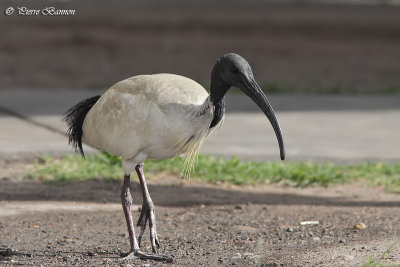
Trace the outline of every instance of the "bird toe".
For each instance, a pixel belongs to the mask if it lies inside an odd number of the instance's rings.
[[[137,259],[138,258],[142,260],[146,260],[163,261],[168,263],[172,263],[173,261],[173,257],[169,255],[160,254],[152,253],[145,253],[139,250],[135,250],[127,253],[122,253],[121,256],[121,260]]]

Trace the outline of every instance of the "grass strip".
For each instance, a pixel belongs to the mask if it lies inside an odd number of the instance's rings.
[[[390,192],[400,192],[400,163],[384,163],[380,162],[343,165],[338,165],[326,163],[319,164],[310,162],[244,162],[235,157],[231,159],[218,158],[207,155],[199,155],[197,163],[192,172],[190,177],[210,182],[226,182],[238,185],[254,185],[266,183],[276,183],[298,187],[317,186],[326,186],[332,184],[342,184],[357,181],[361,181],[368,185],[376,185],[383,186]],[[25,178],[40,179],[46,182],[59,184],[88,179],[120,179],[123,175],[120,158],[103,152],[98,154],[88,156],[84,159],[77,155],[71,154],[61,159],[49,157],[43,157],[33,170],[26,174]],[[180,175],[182,166],[182,159],[177,158],[166,160],[146,160],[145,165],[146,172],[165,172]]]

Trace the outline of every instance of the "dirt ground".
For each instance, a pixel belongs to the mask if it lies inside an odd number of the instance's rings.
[[[149,189],[156,207],[158,230],[161,243],[160,252],[173,255],[175,259],[173,264],[136,260],[121,260],[119,255],[130,248],[123,214],[119,201],[120,181],[85,181],[62,186],[46,185],[39,181],[23,180],[15,178],[30,166],[24,163],[3,163],[0,174],[0,266],[7,266],[170,266],[359,266],[371,257],[378,259],[385,254],[384,264],[400,264],[400,254],[398,234],[400,230],[400,196],[386,193],[380,188],[370,188],[357,184],[324,188],[319,187],[302,189],[272,185],[264,185],[253,187],[240,187],[223,184],[218,185],[180,179],[169,175],[148,175]],[[138,218],[141,202],[138,183],[134,182],[132,186],[134,201],[133,216]],[[319,221],[319,225],[301,225],[301,221]],[[143,250],[150,251],[147,232]],[[365,223],[366,229],[354,228],[357,223]]]
[[[23,180],[16,178],[30,167],[29,162],[0,162],[0,266],[278,266],[358,266],[372,258],[377,259],[384,255],[386,264],[400,264],[399,232],[400,228],[400,196],[386,193],[380,188],[368,188],[359,184],[301,189],[271,185],[245,187],[189,181],[166,175],[149,175],[149,189],[156,207],[158,230],[161,243],[160,253],[172,254],[176,260],[172,264],[135,260],[121,260],[119,255],[130,248],[120,200],[120,181],[85,181],[62,186],[47,185],[37,181]],[[181,74],[208,85],[212,65],[217,57],[228,52],[237,52],[248,59],[260,84],[294,87],[299,92],[332,91],[350,88],[365,92],[390,89],[398,90],[400,82],[400,8],[386,6],[346,6],[268,5],[257,1],[251,6],[240,0],[234,6],[225,3],[192,5],[177,1],[167,6],[161,2],[142,3],[128,8],[122,4],[109,5],[104,1],[84,1],[56,1],[56,8],[75,8],[78,14],[73,17],[42,17],[0,16],[0,32],[3,37],[0,43],[0,89],[19,88],[105,88],[120,80],[137,74],[167,72]],[[135,207],[132,215],[137,218],[141,199],[137,182],[132,184]],[[15,1],[1,1],[0,8],[2,12],[9,6],[15,6]],[[20,1],[19,4],[34,8],[32,1]],[[318,221],[318,225],[300,225],[304,221]],[[150,251],[149,240],[145,239],[143,251]],[[366,229],[355,229],[355,225],[361,222],[366,225]]]

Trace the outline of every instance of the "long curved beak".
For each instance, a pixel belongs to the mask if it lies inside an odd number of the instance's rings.
[[[240,89],[254,101],[264,113],[270,122],[273,128],[277,138],[279,144],[280,152],[280,156],[281,160],[285,160],[285,152],[283,138],[279,123],[277,119],[273,109],[266,96],[254,79],[252,79],[248,82],[241,82],[243,86],[242,85]]]

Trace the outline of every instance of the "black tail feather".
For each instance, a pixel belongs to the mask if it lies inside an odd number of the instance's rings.
[[[98,100],[102,96],[98,95],[84,100],[72,107],[64,114],[64,119],[68,126],[67,135],[68,133],[68,141],[73,147],[76,153],[79,153],[84,158],[84,152],[82,146],[82,140],[83,132],[82,128],[84,120],[86,116],[89,111]]]

